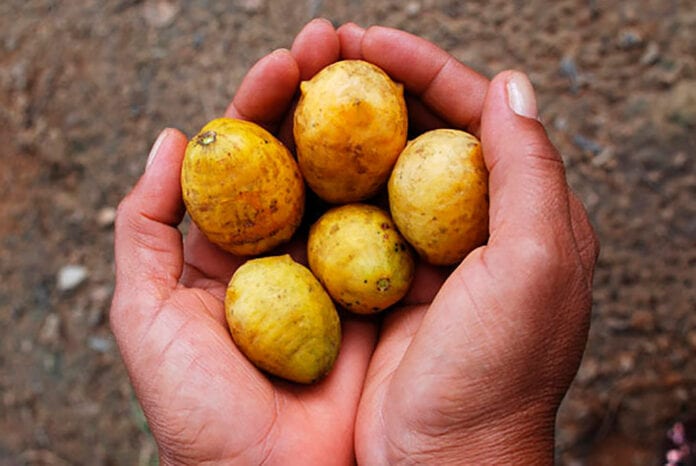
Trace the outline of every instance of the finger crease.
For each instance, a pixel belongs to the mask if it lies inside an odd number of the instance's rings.
[[[434,83],[441,75],[446,66],[451,63],[454,58],[449,55],[446,59],[433,75],[431,78],[423,88],[423,90],[415,93],[425,99],[427,94],[431,90]]]

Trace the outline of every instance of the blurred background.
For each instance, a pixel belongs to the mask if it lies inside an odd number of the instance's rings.
[[[672,423],[696,417],[696,139],[696,4],[693,0],[587,1],[325,0],[84,0],[80,1],[1,0],[0,11],[0,465],[155,465],[156,449],[134,396],[108,326],[108,310],[113,289],[113,222],[116,206],[142,172],[150,145],[164,126],[175,126],[189,135],[223,112],[246,70],[258,59],[277,47],[289,47],[302,26],[314,16],[325,16],[338,25],[351,20],[363,26],[378,24],[400,28],[427,38],[489,77],[507,67],[527,71],[538,93],[541,117],[567,163],[569,181],[585,203],[603,244],[597,271],[591,334],[583,364],[557,419],[558,464],[663,464],[663,446]]]

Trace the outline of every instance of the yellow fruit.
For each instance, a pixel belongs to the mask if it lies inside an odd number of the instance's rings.
[[[405,145],[407,134],[407,114],[402,85],[395,83],[381,69],[367,62],[358,60],[344,60],[326,67],[311,79],[301,84],[301,96],[294,115],[294,135],[300,169],[310,188],[326,201],[333,203],[348,203],[363,200],[375,194],[386,181],[398,155]]]
[[[388,214],[377,207],[363,204],[350,204],[330,209],[311,227],[308,242],[308,261],[311,269],[333,298],[343,307],[354,312],[364,314],[378,312],[392,305],[402,298],[408,290],[414,275],[414,263],[409,249]]]
[[[290,238],[301,221],[304,207],[304,184],[295,160],[285,146],[268,132],[254,123],[228,118],[219,118],[208,123],[187,145],[181,176],[183,198],[190,217],[210,241],[233,254],[242,255],[255,255],[267,251]]]
[[[333,303],[321,285],[308,269],[295,261],[288,255],[267,257],[250,260],[237,269],[229,283],[225,299],[226,318],[235,343],[254,365],[272,374],[294,382],[309,383],[316,381],[328,373],[335,362],[340,346],[341,334],[339,318]]]
[[[460,261],[474,248],[485,243],[488,236],[488,175],[482,155],[480,142],[473,136],[463,131],[450,129],[440,129],[425,133],[409,143],[400,156],[391,175],[388,185],[389,200],[392,216],[401,233],[423,258],[432,264],[443,265],[453,264]]]

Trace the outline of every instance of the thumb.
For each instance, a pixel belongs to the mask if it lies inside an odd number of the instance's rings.
[[[115,248],[116,286],[130,291],[133,296],[141,293],[160,299],[175,287],[181,274],[183,263],[181,239],[177,226],[182,219],[184,212],[179,178],[187,139],[181,132],[173,129],[165,129],[158,137],[150,152],[145,172],[134,188],[124,199],[119,206],[115,227]]]
[[[499,74],[492,80],[485,100],[481,123],[482,148],[489,174],[490,208],[490,246],[498,242],[505,243],[512,239],[553,238],[558,231],[569,231],[570,224],[568,191],[562,159],[548,137],[537,116],[537,106],[533,88],[526,75],[517,71],[506,71]]]

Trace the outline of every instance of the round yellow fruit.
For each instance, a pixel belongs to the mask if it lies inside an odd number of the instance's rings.
[[[333,298],[344,308],[357,313],[364,314],[379,312],[396,303],[407,293],[414,275],[414,262],[409,248],[387,213],[377,207],[364,204],[350,204],[330,209],[311,227],[308,240],[308,260],[311,269]]]
[[[400,156],[390,177],[388,185],[389,202],[393,219],[403,236],[427,262],[437,265],[449,265],[461,261],[471,250],[485,243],[488,237],[488,175],[483,159],[480,143],[476,137],[463,131],[450,129],[438,129],[423,134],[409,143]]]
[[[329,65],[311,79],[301,84],[301,96],[294,115],[294,136],[300,169],[310,188],[320,197],[329,203],[342,204],[368,199],[384,185],[397,158],[406,143],[408,122],[402,85],[392,81],[389,76],[376,66],[362,60],[345,60]]]
[[[250,260],[237,269],[230,281],[226,292],[225,303],[226,317],[234,342],[250,361],[259,368],[279,377],[299,383],[311,383],[317,381],[330,371],[338,354],[341,338],[339,317],[331,299],[322,286],[307,268],[296,262],[288,255],[259,258]]]
[[[211,121],[188,143],[182,167],[181,178],[183,199],[190,217],[209,240],[225,250],[238,255],[256,255],[267,251],[290,238],[300,223],[303,214],[305,193],[302,177],[294,158],[284,145],[266,130],[251,122],[228,118],[220,118]]]

